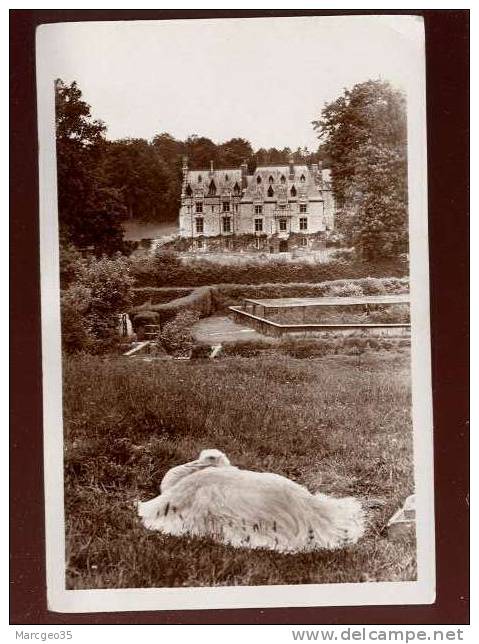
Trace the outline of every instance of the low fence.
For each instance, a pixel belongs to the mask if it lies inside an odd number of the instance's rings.
[[[347,324],[288,324],[278,323],[243,310],[241,307],[231,306],[229,309],[234,320],[241,323],[245,323],[264,335],[279,337],[284,335],[295,336],[320,336],[327,332],[334,332],[346,335],[357,333],[358,331],[365,332],[369,335],[378,335],[382,336],[387,335],[410,335],[410,323],[396,323],[378,324],[374,323],[362,324],[355,323]]]

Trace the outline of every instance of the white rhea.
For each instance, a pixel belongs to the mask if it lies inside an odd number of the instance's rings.
[[[198,471],[208,467],[220,467],[229,466],[230,462],[224,453],[216,449],[205,449],[200,454],[198,459],[178,466],[173,468],[168,471],[162,480],[160,487],[161,494],[176,484],[183,478]]]
[[[280,475],[242,470],[231,465],[227,457],[220,450],[209,449],[202,452],[197,460],[174,468],[166,474],[161,484],[161,494],[148,502],[138,504],[138,513],[145,527],[172,535],[207,537],[234,547],[264,548],[291,553],[325,548],[332,549],[356,542],[364,534],[364,514],[360,502],[353,498],[335,498],[321,494],[313,495],[304,487]]]

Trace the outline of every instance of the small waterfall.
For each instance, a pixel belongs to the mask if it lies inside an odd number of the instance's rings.
[[[132,323],[130,317],[126,312],[119,314],[118,332],[121,337],[130,337],[134,334]]]

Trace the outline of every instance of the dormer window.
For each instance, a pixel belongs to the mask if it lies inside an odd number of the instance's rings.
[[[284,175],[282,175],[281,178],[281,182],[283,185],[286,181],[286,179]]]
[[[301,183],[302,182],[305,182],[306,179],[304,174],[302,174],[300,178]]]
[[[296,197],[297,193],[297,191],[294,185],[293,185],[290,192],[292,197]]]
[[[256,179],[257,184],[260,184],[262,180],[260,175],[258,175]]]
[[[215,196],[216,194],[216,186],[214,181],[212,179],[209,186],[208,195],[209,196]]]
[[[269,197],[273,197],[274,195],[274,191],[271,185],[270,186],[267,192],[268,196]]]
[[[191,184],[187,184],[185,191],[186,195],[189,197],[191,197],[193,193],[192,189],[190,185]]]

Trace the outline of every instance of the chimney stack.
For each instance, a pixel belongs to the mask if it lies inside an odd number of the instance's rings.
[[[188,158],[187,156],[183,156],[182,163],[182,179],[183,177],[182,186],[182,196],[184,195],[186,188],[187,184],[188,166]]]
[[[247,182],[248,166],[245,159],[241,165],[241,180],[242,188],[246,188],[247,186]]]
[[[323,185],[322,176],[322,163],[323,162],[319,161],[315,164],[311,164],[311,167],[314,180],[315,184],[317,185],[319,189],[322,189]]]
[[[289,178],[290,180],[294,180],[295,173],[294,166],[294,159],[291,155],[289,158]]]

